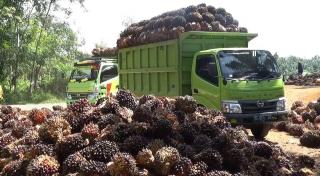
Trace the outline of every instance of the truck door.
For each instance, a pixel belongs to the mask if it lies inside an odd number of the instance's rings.
[[[117,68],[117,65],[106,65],[101,68],[100,82],[100,97],[109,95],[110,93],[114,94],[118,91],[117,90],[119,84],[119,80]]]
[[[199,55],[194,59],[192,67],[191,84],[193,97],[197,100],[199,104],[203,105],[209,108],[213,108],[219,110],[220,110],[220,100],[221,102],[218,72],[218,68],[215,56],[206,54],[208,55]]]

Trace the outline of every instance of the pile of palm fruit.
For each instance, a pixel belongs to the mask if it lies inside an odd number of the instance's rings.
[[[317,99],[319,100],[311,102],[306,105],[301,101],[297,101],[292,104],[291,110],[289,114],[289,121],[287,122],[280,122],[275,125],[275,128],[280,131],[285,131],[294,136],[296,136],[300,137],[300,141],[301,145],[308,147],[315,148],[320,148],[320,98]]]
[[[92,51],[92,55],[95,57],[113,57],[117,56],[118,52],[118,48],[116,47],[112,47],[114,48],[94,48]]]
[[[286,80],[285,84],[288,85],[305,86],[320,86],[320,71],[319,73],[315,73],[304,75],[304,76],[300,74],[294,74],[290,75],[288,79]]]
[[[191,31],[201,31],[224,32],[247,32],[247,29],[243,27],[239,27],[239,22],[229,13],[223,8],[216,8],[213,6],[204,4],[200,4],[194,7],[193,5],[173,11],[166,12],[158,16],[154,17],[149,20],[144,20],[133,24],[128,27],[120,33],[120,37],[117,42],[118,49],[125,48],[145,44],[169,40],[178,38],[181,33]]]
[[[316,162],[306,155],[294,156],[284,153],[280,147],[267,142],[250,140],[245,130],[241,127],[233,128],[219,112],[199,107],[193,98],[188,96],[173,99],[164,97],[156,97],[149,95],[136,98],[130,91],[120,89],[116,96],[112,96],[99,100],[95,106],[84,99],[78,101],[64,109],[60,107],[53,107],[54,111],[46,109],[35,109],[25,115],[17,109],[2,105],[0,116],[0,175],[7,176],[40,176],[57,175],[80,176],[148,176],[154,175],[165,176],[169,175],[182,176],[238,176],[297,175],[312,174]]]

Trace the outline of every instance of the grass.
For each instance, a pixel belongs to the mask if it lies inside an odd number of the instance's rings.
[[[32,103],[32,104],[51,103],[55,103],[64,102],[65,100],[65,98],[61,95],[55,95],[51,93],[43,92],[34,92],[32,96],[31,97],[25,92],[21,92],[16,94],[10,93],[8,93],[4,95],[4,100],[5,104],[27,104]]]

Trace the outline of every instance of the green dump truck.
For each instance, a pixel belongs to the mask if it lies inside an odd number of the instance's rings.
[[[138,95],[147,94],[153,94],[157,96],[179,96],[190,95],[194,97],[200,106],[204,106],[222,111],[228,120],[235,125],[240,124],[250,128],[255,137],[262,138],[266,136],[271,126],[272,122],[283,120],[286,116],[284,92],[284,83],[275,59],[268,51],[247,49],[249,41],[257,36],[257,34],[224,32],[194,32],[183,32],[178,39],[162,42],[143,45],[135,47],[120,49],[118,56],[119,72],[120,76],[119,78],[120,88],[129,89]]]
[[[100,98],[107,96],[111,94],[116,94],[118,87],[119,83],[118,68],[117,60],[108,58],[100,57],[90,57],[92,58],[87,58],[74,64],[74,68],[71,74],[67,87],[67,105],[77,100],[84,98],[88,99],[93,105]]]

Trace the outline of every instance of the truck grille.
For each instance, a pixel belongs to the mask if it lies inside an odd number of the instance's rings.
[[[264,100],[266,101],[261,101],[258,103],[258,101],[239,101],[240,104],[242,109],[242,112],[245,113],[249,114],[254,113],[268,112],[272,112],[276,111],[277,105],[277,101],[279,100]],[[260,106],[257,104],[261,103],[264,105],[262,106]]]
[[[73,101],[74,100],[83,99],[88,97],[89,93],[69,93],[67,94],[71,95]]]

